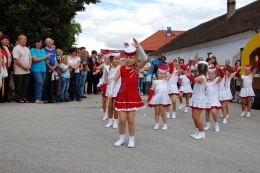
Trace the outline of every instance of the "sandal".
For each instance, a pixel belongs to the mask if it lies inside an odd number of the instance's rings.
[[[19,103],[23,103],[25,102],[21,99],[20,99],[15,102]]]
[[[23,99],[24,103],[29,103],[29,101],[27,99]]]

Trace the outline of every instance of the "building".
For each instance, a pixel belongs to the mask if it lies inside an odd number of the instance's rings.
[[[210,56],[215,55],[220,63],[224,63],[226,59],[230,60],[232,65],[234,65],[235,61],[242,58],[242,52],[245,48],[248,43],[260,30],[260,1],[258,0],[248,5],[236,10],[235,6],[236,2],[235,0],[227,0],[227,14],[222,15],[207,22],[201,24],[196,27],[189,30],[167,44],[163,46],[154,53],[157,54],[163,54],[167,57],[183,58],[183,59],[187,60],[191,57],[196,57],[194,58],[202,57],[205,59]],[[254,41],[254,43],[250,45],[251,49],[250,54],[254,50],[254,54],[250,55],[251,59],[257,52],[260,54],[259,45],[260,43],[258,38],[258,42]],[[249,55],[248,53],[246,58],[242,59],[243,63],[249,62],[248,59]]]
[[[164,45],[168,43],[185,32],[186,31],[172,31],[170,27],[168,27],[168,30],[159,30],[141,42],[140,44],[147,53],[149,53],[153,52],[157,50]]]
[[[189,30],[167,44],[158,49],[154,54],[163,54],[167,57],[182,58],[187,61],[191,56],[196,58],[201,57],[205,58],[215,55],[220,64],[224,64],[224,60],[230,60],[233,66],[236,60],[240,59],[242,63],[242,75],[244,72],[244,65],[249,63],[254,65],[254,59],[255,55],[260,55],[260,7],[260,0],[257,0],[250,4],[236,10],[235,6],[237,2],[234,0],[227,0],[227,13],[223,15],[201,24],[196,27]],[[260,70],[258,70],[258,74],[254,77],[253,88],[256,89],[260,89]]]

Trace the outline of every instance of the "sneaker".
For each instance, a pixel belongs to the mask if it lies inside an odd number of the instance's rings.
[[[210,126],[206,126],[204,129],[205,131],[206,129],[206,131],[210,129]]]
[[[103,119],[103,121],[107,120],[108,118],[107,112],[106,114],[105,112]]]
[[[109,119],[109,121],[107,125],[104,127],[108,128],[113,126],[113,119]]]
[[[169,120],[170,117],[170,113],[168,112],[167,111],[166,116]]]
[[[193,138],[199,134],[199,132],[197,132],[191,135],[189,135]]]
[[[129,148],[134,148],[135,146],[135,144],[134,137],[129,137],[128,149]]]
[[[199,132],[196,136],[192,137],[197,140],[205,139],[205,133],[203,132]]]
[[[114,146],[118,147],[124,144],[125,142],[125,135],[120,135],[120,139],[115,143],[114,142]]]
[[[220,130],[219,125],[217,124],[215,124],[215,132],[219,132]]]
[[[157,124],[154,126],[154,130],[158,130],[159,128],[159,124]]]
[[[240,116],[240,117],[244,117],[245,116],[245,112],[243,111]]]
[[[246,118],[250,118],[250,112],[248,112],[246,116]]]
[[[117,120],[114,120],[113,129],[117,129],[118,127]]]
[[[167,124],[164,124],[162,128],[162,130],[167,130],[168,129]]]
[[[182,104],[180,104],[179,109],[182,109],[184,105]]]
[[[188,110],[188,106],[187,108],[186,106],[184,112],[186,113],[190,112]]]
[[[224,118],[222,123],[225,124],[227,124],[227,118]]]
[[[172,119],[175,119],[176,117],[176,113],[174,111],[172,114]]]

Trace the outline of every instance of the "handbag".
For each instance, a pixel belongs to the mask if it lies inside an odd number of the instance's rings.
[[[1,72],[2,78],[7,78],[8,76],[8,72],[4,64],[2,67],[1,65]]]

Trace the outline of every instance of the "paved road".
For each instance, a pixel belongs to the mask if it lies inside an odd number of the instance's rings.
[[[153,109],[147,108],[146,113],[146,117],[143,116],[144,110],[138,111],[136,117],[136,148],[130,149],[125,145],[117,148],[112,145],[118,138],[118,130],[104,128],[106,122],[102,121],[103,114],[100,110],[101,101],[100,96],[91,95],[86,99],[81,102],[77,102],[50,104],[38,105],[40,104],[21,104],[11,103],[0,104],[0,173],[90,173],[94,172],[101,173],[118,173],[125,172],[144,173],[148,172],[165,173],[175,172],[180,173],[196,172],[203,173],[217,173],[238,172],[253,173],[260,172],[260,111],[252,110],[251,118],[243,118],[239,117],[240,111],[240,104],[230,104],[230,115],[231,117],[226,125],[220,124],[221,131],[217,133],[213,130],[206,132],[206,140],[197,141],[188,136],[194,132],[194,128],[190,113],[177,112],[177,119],[170,119],[168,124],[170,129],[166,131],[161,130],[153,131],[154,120]]]

